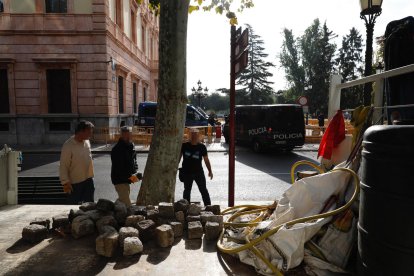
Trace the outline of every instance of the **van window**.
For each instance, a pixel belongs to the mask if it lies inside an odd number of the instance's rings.
[[[144,106],[142,113],[142,117],[156,117],[156,110],[157,106],[155,105],[146,105],[148,106]]]
[[[267,115],[267,121],[270,125],[269,126],[275,129],[291,129],[289,128],[299,129],[303,128],[304,124],[304,120],[303,113],[301,108],[291,107],[274,107]]]

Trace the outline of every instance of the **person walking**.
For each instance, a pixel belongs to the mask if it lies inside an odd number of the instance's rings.
[[[111,179],[116,191],[118,195],[118,199],[127,205],[127,207],[131,206],[130,193],[130,184],[137,182],[142,179],[142,174],[138,172],[138,167],[137,163],[136,156],[135,146],[132,141],[132,128],[125,126],[121,128],[121,136],[118,142],[113,148],[111,152],[111,160],[112,164],[111,169]]]
[[[203,159],[208,170],[208,176],[213,180],[213,175],[210,162],[208,157],[207,150],[205,145],[199,142],[199,134],[197,129],[191,130],[191,135],[190,142],[185,143],[182,145],[181,156],[183,158],[182,167],[183,179],[184,185],[184,189],[183,198],[190,202],[192,185],[194,180],[195,181],[202,196],[203,201],[205,206],[211,205],[210,196],[206,186],[206,180],[202,164]]]
[[[68,204],[80,204],[84,202],[93,202],[95,188],[93,179],[94,175],[94,171],[90,144],[89,140],[92,136],[94,125],[88,121],[80,121],[75,130],[75,135],[71,137],[64,143],[61,151],[59,171],[61,184],[63,185],[64,192],[68,194],[67,201]]]

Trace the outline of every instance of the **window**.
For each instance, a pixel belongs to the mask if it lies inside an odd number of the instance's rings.
[[[123,28],[123,15],[122,0],[116,0],[116,5],[115,9],[116,9],[115,13],[116,19],[116,23],[122,30]]]
[[[45,3],[46,9],[46,13],[67,13],[67,0],[46,0]]]
[[[9,105],[9,97],[8,84],[8,80],[7,69],[0,69],[0,113],[8,113],[10,112]]]
[[[70,69],[46,69],[47,86],[48,108],[48,113],[71,113],[72,111],[71,98]]]
[[[146,39],[145,41],[145,28],[143,25],[141,28],[141,44],[142,42],[141,49],[144,54],[146,50],[145,43]]]
[[[4,12],[4,7],[3,2],[4,1],[0,0],[0,13],[3,12]]]
[[[123,77],[119,76],[118,79],[118,108],[119,108],[118,112],[120,113],[124,113],[124,103],[123,84],[124,82]]]
[[[135,83],[133,83],[133,113],[137,113],[137,84]]]
[[[134,44],[137,44],[136,33],[136,15],[132,9],[131,12],[131,39]]]
[[[143,101],[146,102],[147,100],[147,98],[146,87],[143,87]]]

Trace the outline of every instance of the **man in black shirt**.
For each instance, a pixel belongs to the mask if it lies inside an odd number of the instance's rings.
[[[209,172],[208,176],[212,179],[213,175],[211,168],[210,162],[208,158],[206,146],[200,143],[199,142],[199,135],[198,130],[194,129],[191,133],[191,138],[190,142],[184,143],[182,146],[181,154],[183,158],[182,168],[184,177],[184,189],[183,198],[190,202],[191,192],[193,181],[195,181],[197,185],[202,196],[203,201],[205,206],[211,205],[210,197],[206,185],[206,180],[203,169],[202,164],[202,160],[203,158]]]
[[[112,163],[111,172],[111,178],[112,182],[115,186],[116,192],[117,190],[119,200],[129,206],[131,205],[130,194],[130,184],[138,181],[142,178],[142,174],[138,172],[138,166],[137,164],[135,146],[131,140],[131,136],[132,132],[131,128],[125,126],[121,128],[121,137],[118,142],[113,148],[111,152],[111,159]]]

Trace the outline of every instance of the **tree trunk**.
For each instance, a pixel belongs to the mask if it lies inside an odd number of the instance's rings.
[[[144,179],[137,200],[137,205],[145,205],[150,204],[155,205],[161,202],[174,202],[176,176],[183,136],[187,98],[186,87],[186,59],[187,27],[189,0],[160,0],[159,60],[158,103],[154,133],[149,154],[144,173]]]

